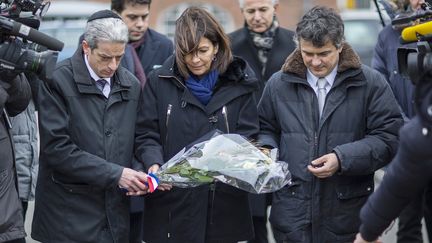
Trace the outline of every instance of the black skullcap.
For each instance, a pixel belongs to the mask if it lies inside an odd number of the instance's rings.
[[[94,13],[88,18],[87,22],[89,22],[97,19],[110,18],[116,18],[121,19],[121,17],[117,14],[110,10],[101,10]]]

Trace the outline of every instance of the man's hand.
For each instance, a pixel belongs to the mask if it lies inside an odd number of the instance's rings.
[[[310,165],[308,165],[308,170],[314,175],[319,178],[327,178],[331,176],[338,171],[339,167],[339,162],[337,157],[335,153],[329,153],[312,161]]]
[[[147,193],[148,191],[148,186],[144,183],[147,183],[147,175],[143,172],[136,171],[129,168],[124,168],[121,177],[119,181],[119,187],[128,190],[127,195],[132,196],[143,195]]]
[[[5,42],[0,46],[0,60],[1,58],[3,64],[12,67],[20,66],[19,65],[21,54],[21,44],[19,43],[15,40],[9,40]],[[3,68],[2,69],[0,73],[1,79],[6,82],[12,82],[21,71],[18,71],[14,68],[9,69]]]
[[[359,232],[356,236],[356,240],[355,238],[354,243],[381,243],[383,242],[379,240],[371,241],[367,241],[363,239],[360,233]]]
[[[157,189],[162,191],[171,190],[172,186],[168,184],[159,184],[159,187],[158,185]],[[159,164],[153,164],[148,170],[149,175],[151,173],[156,173],[159,169],[160,168]]]

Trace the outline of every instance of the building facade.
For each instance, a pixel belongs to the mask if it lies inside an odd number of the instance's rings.
[[[230,32],[244,25],[244,21],[237,0],[170,0],[153,0],[151,5],[150,26],[151,26],[160,32],[166,34],[171,38],[174,32],[175,24],[175,20],[178,18],[185,8],[192,5],[200,5],[206,8],[215,15],[224,27],[226,32]],[[278,18],[281,26],[291,29],[293,29],[304,12],[316,5],[325,5],[333,8],[337,8],[337,0],[279,0],[279,7],[277,11]]]

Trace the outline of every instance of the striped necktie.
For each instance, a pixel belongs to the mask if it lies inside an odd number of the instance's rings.
[[[105,87],[107,83],[108,82],[104,79],[100,79],[96,81],[97,86],[99,90],[103,93],[106,98],[108,98],[109,93],[105,92],[108,90]]]

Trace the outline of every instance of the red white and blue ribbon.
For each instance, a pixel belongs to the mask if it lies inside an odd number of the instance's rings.
[[[156,175],[152,174],[154,173],[149,173],[147,177],[147,180],[150,192],[152,193],[153,192],[156,190],[159,184],[159,180]]]

